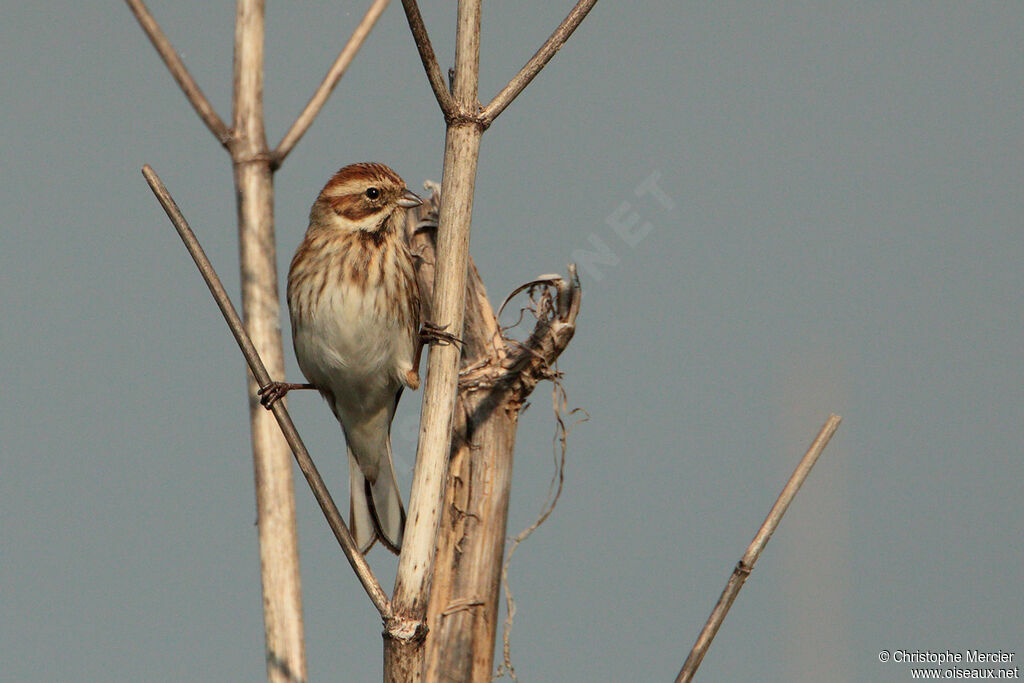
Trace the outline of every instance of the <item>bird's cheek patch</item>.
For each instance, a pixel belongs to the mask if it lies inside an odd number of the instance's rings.
[[[379,207],[371,206],[357,198],[355,200],[350,196],[343,196],[332,199],[329,203],[334,212],[348,220],[357,222],[363,220],[379,211]]]

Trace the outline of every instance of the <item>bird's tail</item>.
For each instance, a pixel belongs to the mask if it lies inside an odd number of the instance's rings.
[[[373,483],[365,477],[349,447],[348,454],[350,473],[350,518],[351,530],[357,545],[363,553],[367,552],[378,538],[386,548],[396,554],[400,551],[404,530],[406,515],[401,499],[393,464],[389,437],[387,441],[387,457],[381,460],[376,479]]]

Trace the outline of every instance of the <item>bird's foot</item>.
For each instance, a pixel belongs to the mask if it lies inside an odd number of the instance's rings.
[[[420,339],[425,343],[429,343],[434,342],[442,344],[449,344],[462,345],[463,341],[454,335],[444,331],[450,326],[448,325],[439,326],[429,321],[424,321],[419,332]]]
[[[288,392],[293,390],[310,389],[316,388],[309,384],[299,384],[273,381],[268,384],[260,388],[257,393],[260,397],[260,403],[265,409],[270,410],[277,401],[285,397]]]

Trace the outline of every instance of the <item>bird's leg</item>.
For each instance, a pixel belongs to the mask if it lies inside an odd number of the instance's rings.
[[[285,396],[289,391],[298,390],[317,389],[314,385],[306,383],[299,384],[273,381],[268,384],[260,388],[257,393],[260,397],[260,402],[267,411],[272,409],[273,404]]]
[[[406,384],[413,390],[418,389],[420,382],[418,371],[423,347],[430,342],[435,342],[445,344],[463,344],[462,340],[451,334],[444,331],[449,325],[440,326],[428,321],[424,321],[417,335],[416,346],[413,358],[413,365],[411,370],[407,371]]]

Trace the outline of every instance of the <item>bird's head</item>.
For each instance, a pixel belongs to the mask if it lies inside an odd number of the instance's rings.
[[[379,234],[393,231],[401,227],[405,209],[420,205],[423,201],[408,189],[402,179],[387,166],[375,163],[358,163],[341,168],[326,184],[313,206],[310,216],[310,227],[333,229],[350,232],[359,230]]]

